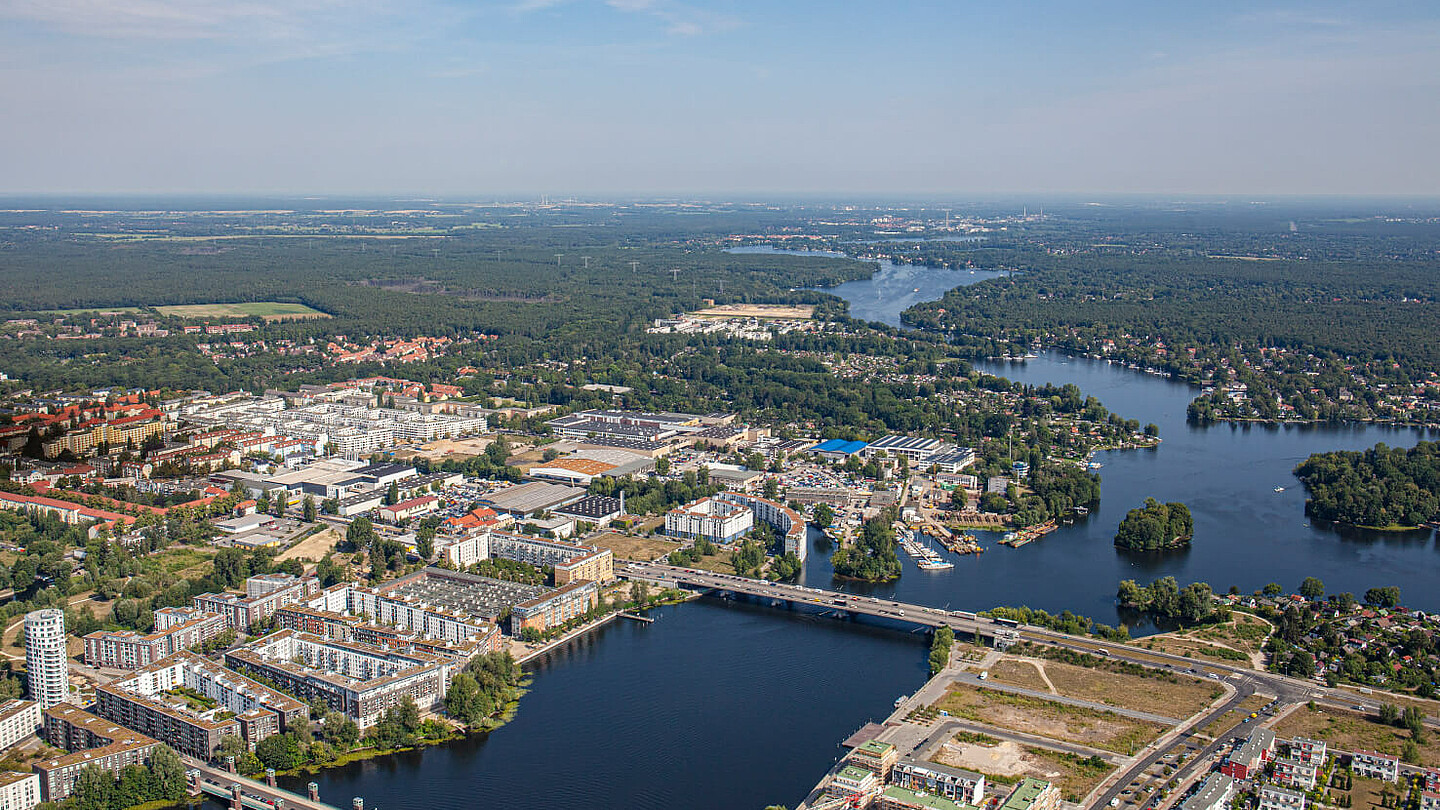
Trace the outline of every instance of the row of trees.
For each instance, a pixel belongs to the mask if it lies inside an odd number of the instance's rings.
[[[1133,580],[1124,580],[1119,585],[1117,597],[1121,605],[1141,611],[1160,619],[1175,621],[1185,624],[1196,624],[1221,618],[1213,604],[1213,590],[1209,584],[1201,582],[1192,583],[1181,589],[1174,577],[1167,576],[1142,587]]]
[[[127,766],[117,775],[97,765],[86,765],[77,775],[72,794],[62,802],[50,804],[58,810],[118,810],[157,801],[176,803],[183,801],[188,793],[188,785],[184,767],[177,753],[168,746],[161,744],[152,750],[148,764]]]

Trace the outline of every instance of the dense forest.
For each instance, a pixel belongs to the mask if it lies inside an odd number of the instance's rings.
[[[1114,543],[1119,548],[1138,551],[1156,551],[1190,544],[1193,534],[1193,518],[1186,504],[1177,502],[1161,503],[1153,498],[1147,498],[1143,506],[1129,510],[1119,525]]]
[[[1312,455],[1295,469],[1295,473],[1307,489],[1306,513],[1317,519],[1365,527],[1390,528],[1416,527],[1440,518],[1440,447],[1438,443],[1422,441],[1411,449],[1391,448],[1382,443],[1363,451],[1339,451]]]
[[[911,325],[941,330],[973,356],[1021,355],[1036,343],[1159,370],[1198,386],[1213,386],[1190,411],[1193,419],[1431,421],[1431,405],[1416,408],[1408,395],[1433,404],[1437,398],[1419,385],[1440,369],[1440,346],[1432,338],[1440,324],[1437,245],[1437,227],[1372,224],[1364,229],[1327,221],[1296,233],[1274,231],[1274,223],[1263,220],[1197,232],[1131,230],[1123,217],[1094,228],[1071,221],[1006,234],[1005,243],[957,247],[932,243],[919,252],[925,260],[1013,270],[1006,277],[952,290],[940,301],[916,305],[904,315]]]

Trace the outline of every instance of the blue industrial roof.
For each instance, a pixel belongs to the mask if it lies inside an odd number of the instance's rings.
[[[828,452],[843,453],[848,455],[858,453],[867,446],[867,442],[855,441],[849,441],[838,439],[832,439],[821,443],[812,448],[812,451],[821,452]]]

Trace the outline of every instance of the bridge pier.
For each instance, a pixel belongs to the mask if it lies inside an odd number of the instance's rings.
[[[225,757],[226,769],[231,774],[237,773],[236,762],[236,758],[232,755]]]
[[[231,788],[231,810],[243,810],[242,789],[240,784],[236,783],[232,783]]]
[[[316,782],[312,781],[308,783],[308,797],[310,801],[319,803],[319,796],[318,785]]]
[[[352,800],[352,806],[353,810],[364,810],[364,802],[363,797],[354,797]]]
[[[265,772],[265,782],[269,787],[274,788],[277,786],[276,781],[276,771],[272,768],[267,768]]]

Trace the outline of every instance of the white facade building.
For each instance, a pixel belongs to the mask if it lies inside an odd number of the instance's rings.
[[[41,802],[39,775],[33,773],[0,772],[0,810],[30,810]]]
[[[37,702],[42,710],[67,701],[68,685],[68,673],[64,614],[63,610],[51,608],[34,611],[25,615],[24,626],[27,674],[31,698]]]
[[[37,732],[42,722],[42,710],[37,702],[30,700],[10,699],[0,705],[0,750],[7,749]]]
[[[666,516],[666,535],[680,538],[702,538],[721,543],[730,543],[747,534],[754,526],[755,514],[750,507],[714,498],[702,498],[689,504],[670,510]]]

